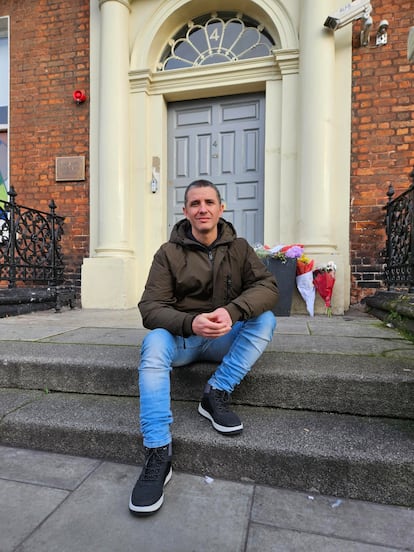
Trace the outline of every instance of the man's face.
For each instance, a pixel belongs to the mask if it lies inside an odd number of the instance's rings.
[[[216,191],[210,187],[194,187],[189,190],[187,196],[187,202],[183,209],[184,214],[189,221],[192,227],[192,232],[195,238],[202,243],[208,245],[214,241],[217,237],[217,225],[224,209],[224,205],[219,203]]]

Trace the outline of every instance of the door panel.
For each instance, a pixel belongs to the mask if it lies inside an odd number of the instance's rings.
[[[224,217],[236,227],[238,235],[245,237],[251,244],[263,241],[263,185],[264,163],[264,94],[250,95],[170,103],[168,113],[168,223],[170,231],[174,223],[182,218],[183,197],[186,186],[192,181],[198,178],[204,178],[212,181],[218,186],[225,205]]]

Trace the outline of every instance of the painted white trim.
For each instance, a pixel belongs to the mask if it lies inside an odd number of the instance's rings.
[[[244,8],[241,10],[239,1],[233,0],[228,0],[223,7],[223,0],[212,0],[204,3],[205,8],[200,9],[200,3],[192,0],[168,0],[161,3],[137,35],[131,53],[131,69],[133,70],[145,67],[155,70],[166,42],[187,20],[206,12],[223,10],[230,11],[230,10],[241,11],[257,20],[262,20],[268,32],[270,32],[282,50],[299,49],[298,33],[294,26],[292,19],[286,8],[281,0],[252,0],[244,4]]]
[[[267,57],[259,59],[225,63],[220,64],[159,72],[153,72],[149,70],[137,71],[130,71],[130,84],[132,93],[144,91],[149,94],[163,94],[168,101],[206,97],[259,91],[265,89],[265,83],[269,80],[276,80],[282,78],[281,73],[275,59]],[[241,92],[240,86],[244,87]]]
[[[117,2],[123,5],[129,9],[130,11],[131,9],[131,8],[129,0],[99,0],[99,8],[101,8],[104,3],[109,2]]]

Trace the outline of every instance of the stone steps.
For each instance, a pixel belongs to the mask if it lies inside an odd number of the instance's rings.
[[[282,352],[265,352],[243,383],[232,395],[233,403],[279,408],[344,413],[359,415],[403,418],[414,419],[414,359],[376,355],[336,355],[334,359],[328,354]],[[118,347],[110,346],[16,342],[0,342],[0,387],[119,396],[137,396],[137,366],[139,354],[137,347]],[[215,364],[197,363],[190,366],[175,369],[172,374],[172,400],[199,400],[204,383],[215,368]]]
[[[214,431],[209,422],[197,414],[197,405],[205,382],[214,368],[213,364],[201,363],[175,369],[172,374],[174,469],[234,480],[251,480],[264,484],[384,503],[414,506],[414,345],[371,319],[338,319],[329,324],[323,318],[310,320],[284,320],[267,350],[232,397],[234,408],[242,418],[245,428],[241,436],[225,437]],[[137,464],[142,462],[142,446],[138,423],[137,372],[139,349],[136,344],[143,335],[143,330],[89,327],[74,329],[44,326],[40,338],[36,328],[18,322],[5,326],[0,340],[0,444],[96,457]]]
[[[400,329],[413,337],[414,335],[414,293],[391,291],[380,291],[371,296],[365,298],[364,302],[368,307],[370,313],[386,323]]]
[[[291,410],[265,407],[238,406],[237,410],[244,422],[245,428],[242,436],[224,437],[213,430],[209,422],[197,413],[197,403],[192,401],[174,401],[174,469],[215,477],[236,480],[247,480],[269,485],[384,503],[414,506],[414,466],[413,459],[414,425],[408,420]],[[121,462],[142,463],[142,446],[137,422],[138,414],[138,401],[133,397],[121,397],[71,393],[49,393],[9,388],[0,391],[2,421],[0,427],[1,444],[110,459]]]

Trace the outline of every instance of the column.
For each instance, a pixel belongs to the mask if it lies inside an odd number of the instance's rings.
[[[280,174],[280,203],[279,218],[280,231],[278,243],[297,243],[297,215],[298,195],[297,172],[298,112],[299,50],[275,50],[274,54],[282,76],[282,97],[280,123],[280,139],[281,143],[280,154],[281,159]]]
[[[100,74],[99,99],[100,103],[99,132],[99,207],[98,236],[96,252],[97,256],[122,256],[130,253],[129,218],[129,81],[129,45],[128,41],[129,13],[129,0],[100,0],[101,20]]]
[[[131,245],[130,212],[129,121],[129,25],[130,5],[128,0],[99,0],[100,14],[99,90],[95,98],[99,105],[98,153],[97,184],[95,192],[91,200],[97,202],[91,207],[96,214],[96,224],[91,227],[91,241],[95,248],[91,253],[91,257],[84,260],[82,268],[81,299],[83,308],[128,308],[136,306],[137,301],[136,280],[136,262]]]
[[[299,149],[300,153],[299,162],[299,239],[321,251],[330,251],[332,244],[331,211],[331,190],[335,176],[333,172],[334,136],[334,113],[335,41],[332,32],[322,27],[328,14],[335,10],[335,3],[331,0],[320,0],[313,2],[302,0],[301,5],[300,40],[300,70]]]

